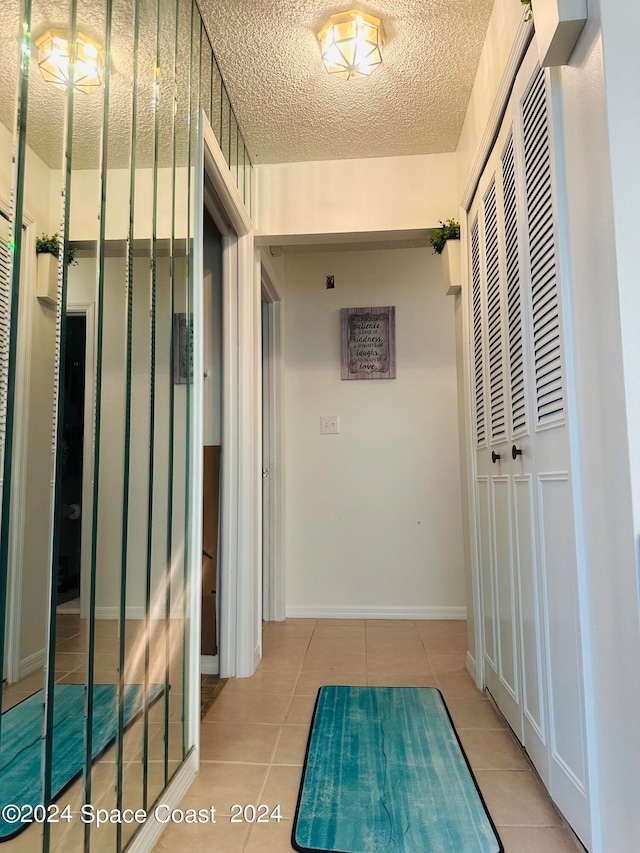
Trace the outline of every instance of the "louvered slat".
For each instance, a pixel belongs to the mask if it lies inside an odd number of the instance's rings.
[[[507,301],[507,315],[511,426],[513,435],[517,435],[527,430],[527,418],[525,388],[522,329],[521,281],[518,251],[518,218],[513,136],[511,133],[501,159],[502,173],[505,254]]]
[[[531,309],[532,313],[534,373],[537,424],[542,425],[562,417],[564,409],[564,381],[560,332],[560,318],[557,267],[557,255],[553,222],[551,164],[549,151],[548,122],[544,72],[539,70],[522,106],[528,248],[531,284]]]
[[[485,245],[485,265],[487,296],[488,340],[489,386],[490,428],[492,441],[499,441],[506,437],[506,416],[501,307],[499,254],[497,216],[496,184],[494,179],[483,201]]]
[[[9,344],[10,322],[11,263],[11,252],[9,246],[9,223],[1,218],[0,223],[1,232],[0,237],[0,461],[3,457],[5,442],[6,426]]]
[[[486,431],[484,393],[484,371],[482,321],[482,309],[478,220],[476,219],[471,232],[471,247],[472,287],[473,321],[474,362],[475,400],[476,442],[479,447],[486,442]]]

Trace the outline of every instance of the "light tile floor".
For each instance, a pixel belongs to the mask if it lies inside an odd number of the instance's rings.
[[[231,853],[280,853],[291,850],[290,837],[310,722],[318,688],[324,684],[430,686],[441,689],[507,853],[577,853],[581,849],[573,840],[514,738],[488,699],[476,689],[465,669],[466,622],[288,620],[283,623],[267,623],[264,629],[263,659],[257,673],[250,679],[230,680],[201,725],[201,771],[181,804],[182,809],[217,807],[216,825],[172,825],[162,836],[155,850],[187,852],[212,850]],[[230,808],[234,805],[281,804],[282,822],[256,825],[229,822]]]

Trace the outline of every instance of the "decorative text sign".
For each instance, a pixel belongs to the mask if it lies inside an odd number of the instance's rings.
[[[187,313],[174,313],[173,318],[173,344],[174,374],[173,378],[174,384],[187,384],[187,381],[192,382],[193,378],[193,314],[190,315],[190,322],[187,323]]]
[[[341,309],[341,379],[396,379],[395,330],[395,306],[386,307],[346,308]]]

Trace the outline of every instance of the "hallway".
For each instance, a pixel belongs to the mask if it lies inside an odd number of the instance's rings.
[[[461,621],[291,620],[264,624],[263,660],[253,678],[230,680],[202,723],[200,772],[181,804],[181,809],[217,807],[216,825],[172,825],[161,838],[155,850],[201,851],[213,848],[228,853],[278,853],[291,849],[290,838],[309,726],[318,688],[324,684],[334,684],[438,687],[443,693],[462,742],[507,853],[576,853],[580,850],[549,801],[516,742],[488,701],[477,691],[465,669],[466,623]],[[250,826],[228,822],[231,805],[281,805],[282,822]]]

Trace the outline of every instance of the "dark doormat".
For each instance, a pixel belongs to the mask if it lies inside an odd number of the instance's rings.
[[[223,688],[226,683],[227,679],[221,679],[215,675],[202,674],[201,677],[201,720],[204,718],[218,697]]]

